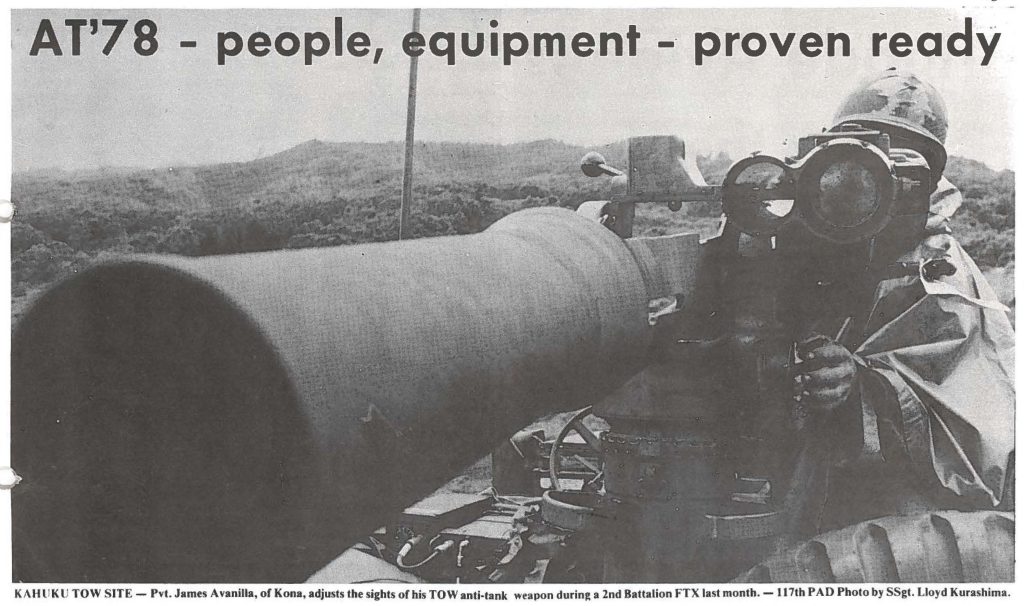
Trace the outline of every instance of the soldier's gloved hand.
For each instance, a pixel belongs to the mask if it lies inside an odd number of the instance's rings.
[[[802,402],[808,411],[831,411],[837,409],[849,399],[853,391],[857,372],[856,362],[851,352],[831,338],[815,334],[798,344],[798,353],[802,360],[796,367],[796,379]]]

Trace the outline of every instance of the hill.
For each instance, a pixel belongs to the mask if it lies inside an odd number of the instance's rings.
[[[400,143],[334,143],[312,140],[277,154],[247,162],[197,166],[180,166],[138,171],[107,169],[46,174],[43,170],[14,175],[13,187],[22,206],[35,209],[59,204],[62,208],[101,207],[106,209],[145,208],[182,211],[202,211],[244,206],[259,201],[289,204],[380,195],[392,197],[400,191],[404,152]],[[588,179],[580,174],[577,161],[588,149],[548,140],[508,145],[467,144],[422,142],[416,144],[415,182],[423,188],[453,183],[484,183],[500,187],[549,186],[553,180],[565,181],[570,188],[586,187]],[[624,163],[626,151],[624,143],[599,148],[612,161]]]
[[[114,168],[88,171],[35,171],[13,174],[13,197],[19,212],[13,231],[14,295],[25,294],[109,254],[148,252],[205,255],[386,240],[396,238],[403,155],[400,143],[337,143],[312,140],[274,155],[247,162],[143,170]],[[555,205],[573,208],[584,200],[607,198],[616,188],[609,179],[589,179],[581,174],[577,162],[589,149],[551,140],[505,145],[420,142],[415,147],[415,201],[410,223],[414,237],[478,232],[509,212],[530,206]],[[979,162],[952,157],[946,175],[963,189],[966,201],[955,224],[967,248],[983,267],[1013,267],[1014,176],[1011,171],[994,172]],[[694,205],[674,214],[666,208],[646,206],[639,209],[635,229],[639,235],[656,235],[694,229],[710,235],[716,225],[719,209],[711,205]],[[698,164],[709,182],[720,182],[732,161],[724,154],[698,158]],[[626,142],[597,147],[613,165],[626,166]]]

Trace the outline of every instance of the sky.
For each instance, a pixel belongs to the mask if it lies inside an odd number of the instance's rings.
[[[959,11],[922,9],[538,10],[423,10],[420,31],[488,32],[625,32],[632,23],[641,34],[636,57],[519,58],[506,67],[496,57],[457,57],[455,66],[427,54],[420,59],[416,139],[432,141],[515,142],[549,138],[582,145],[598,145],[644,134],[674,134],[700,153],[726,151],[735,158],[757,151],[793,155],[797,139],[825,128],[843,97],[864,79],[892,65],[911,70],[942,91],[950,115],[948,152],[983,161],[996,169],[1014,167],[1012,119],[1015,103],[1010,74],[1019,69],[1006,11],[997,7]],[[411,26],[411,10],[343,10],[329,11],[127,11],[15,11],[12,16],[13,170],[52,168],[87,169],[109,166],[155,167],[249,160],[279,152],[311,138],[332,141],[398,141],[404,137],[408,62],[400,42]],[[333,34],[334,16],[343,16],[346,34],[361,29],[384,51],[378,65],[365,58],[325,56],[306,67],[301,56],[229,57],[217,66],[217,32],[266,33],[321,31]],[[694,32],[826,33],[842,31],[851,37],[851,57],[716,56],[694,66]],[[972,17],[974,33],[1003,33],[989,65],[983,67],[976,36],[973,57],[871,57],[872,32],[963,32],[965,15]],[[99,52],[107,34],[82,34],[80,55],[72,56],[65,17],[151,19],[158,25],[159,51],[145,58],[133,52],[130,24],[108,57]],[[41,18],[53,19],[65,55],[29,54]],[[179,40],[196,40],[197,48],[179,48]],[[660,40],[676,41],[674,49],[657,48]]]

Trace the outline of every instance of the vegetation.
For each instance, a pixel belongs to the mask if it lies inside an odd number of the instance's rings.
[[[945,175],[959,187],[964,197],[964,204],[954,217],[953,228],[961,242],[981,267],[990,268],[1011,266],[1014,262],[1015,208],[1015,194],[1014,173],[1010,171],[994,172],[980,162],[959,158],[951,158]]]
[[[104,257],[127,253],[223,254],[277,249],[340,245],[397,238],[402,156],[400,144],[342,144],[311,141],[278,154],[250,162],[153,170],[37,171],[14,174],[13,197],[19,212],[13,228],[13,285],[15,297],[21,297]],[[550,140],[510,145],[420,143],[416,145],[415,205],[410,215],[413,237],[476,233],[508,213],[527,207],[549,205],[574,208],[585,200],[606,198],[617,190],[611,179],[587,179],[579,170],[578,161],[587,149]],[[995,172],[978,162],[952,157],[946,175],[961,187],[966,201],[954,223],[959,237],[981,267],[1009,268],[1012,283],[1014,223],[1014,175],[1011,171]],[[720,208],[707,204],[690,206],[675,214],[662,206],[639,208],[635,230],[642,235],[658,235],[693,229],[709,235],[715,229]],[[725,154],[698,158],[698,164],[709,182],[720,182],[732,162]],[[626,144],[622,142],[598,148],[612,165],[625,166]]]

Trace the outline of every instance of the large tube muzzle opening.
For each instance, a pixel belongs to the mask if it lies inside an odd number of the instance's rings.
[[[308,508],[315,507],[319,456],[284,365],[256,326],[208,286],[186,274],[156,265],[129,263],[102,267],[55,288],[19,326],[13,373],[15,465],[26,481],[14,494],[15,579],[37,581],[204,581],[296,578],[307,546],[293,544],[289,538]]]

